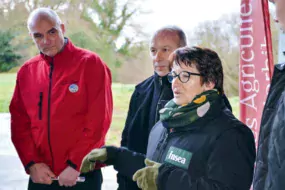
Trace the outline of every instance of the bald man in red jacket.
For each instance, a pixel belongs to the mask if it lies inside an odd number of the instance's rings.
[[[74,46],[70,40],[64,37],[65,29],[64,25],[56,13],[52,10],[48,8],[40,8],[33,11],[30,15],[27,24],[30,34],[32,38],[41,53],[25,62],[18,72],[15,90],[10,106],[11,118],[11,132],[12,140],[20,158],[27,172],[30,176],[30,180],[28,189],[57,189],[61,186],[70,187],[73,189],[92,189],[94,190],[101,189],[102,177],[100,166],[95,166],[94,171],[84,175],[87,180],[83,183],[76,183],[80,174],[79,169],[83,157],[94,148],[98,148],[104,145],[105,136],[110,126],[113,106],[111,88],[111,76],[110,71],[100,57],[94,53]],[[52,181],[52,178],[57,178],[59,181]]]

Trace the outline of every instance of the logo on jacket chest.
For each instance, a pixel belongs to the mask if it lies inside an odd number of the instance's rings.
[[[166,162],[181,168],[188,169],[192,155],[192,153],[188,151],[171,146],[168,151],[167,155],[165,159],[165,163]]]
[[[69,87],[69,91],[72,93],[74,93],[78,92],[79,88],[77,84],[71,84]]]

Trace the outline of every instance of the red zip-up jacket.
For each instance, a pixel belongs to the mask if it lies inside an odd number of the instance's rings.
[[[97,55],[92,52],[76,47],[69,40],[63,50],[52,58],[41,54],[31,59],[24,64],[18,72],[16,85],[13,97],[10,104],[11,122],[11,137],[20,158],[27,172],[27,168],[34,163],[46,163],[57,176],[69,165],[79,171],[82,158],[93,149],[104,146],[105,136],[110,126],[113,106],[111,87],[111,74],[108,68]]]

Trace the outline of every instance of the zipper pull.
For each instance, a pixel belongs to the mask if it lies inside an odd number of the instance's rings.
[[[38,108],[39,112],[38,110],[38,116],[39,120],[42,120],[42,106],[43,96],[43,92],[40,92],[39,97]]]
[[[50,69],[49,78],[51,79],[52,78],[52,74],[54,67],[53,62],[51,62],[50,65]]]
[[[165,144],[163,143],[167,142],[169,134],[168,135],[168,131],[167,131],[162,144]]]
[[[167,140],[168,136],[168,130],[164,136],[163,140],[161,140],[158,146],[159,149]]]
[[[159,77],[159,82],[161,86],[162,84],[162,77]]]

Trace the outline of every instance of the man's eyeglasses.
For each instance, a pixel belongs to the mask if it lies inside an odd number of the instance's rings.
[[[169,73],[168,76],[168,80],[171,84],[175,78],[178,77],[181,82],[183,83],[187,83],[189,80],[191,75],[202,76],[201,74],[189,72],[187,71],[183,71],[178,74],[177,74],[173,71]]]

